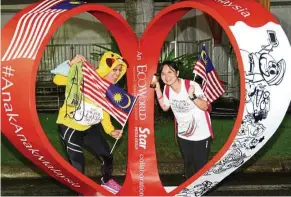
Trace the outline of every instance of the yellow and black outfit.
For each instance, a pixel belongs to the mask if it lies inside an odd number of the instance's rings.
[[[113,158],[110,152],[109,146],[106,140],[102,135],[100,131],[102,125],[106,133],[110,135],[113,130],[114,132],[114,127],[111,122],[109,114],[88,98],[85,97],[80,90],[82,81],[82,66],[80,62],[75,64],[71,65],[68,76],[55,75],[54,82],[58,85],[62,85],[66,84],[66,95],[64,105],[60,108],[57,122],[59,130],[63,143],[66,148],[69,159],[72,165],[81,172],[84,173],[84,158],[82,149],[83,147],[89,150],[96,157],[101,158],[102,162],[101,170],[103,182],[107,182],[111,178]],[[122,65],[122,70],[117,82],[125,74],[127,67],[122,57],[115,53],[110,52],[106,52],[102,57],[96,71],[102,78],[110,72],[118,65]]]

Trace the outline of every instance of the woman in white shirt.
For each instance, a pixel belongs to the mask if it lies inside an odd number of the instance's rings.
[[[176,63],[172,61],[166,61],[161,64],[161,78],[165,85],[163,93],[161,91],[159,82],[156,83],[155,91],[160,105],[163,111],[167,111],[171,108],[174,114],[178,127],[178,140],[182,156],[183,155],[186,180],[188,179],[204,166],[207,162],[210,149],[212,130],[209,113],[207,112],[208,104],[207,100],[199,84],[193,81],[190,81],[190,86],[186,88],[186,80],[179,78],[179,72]]]

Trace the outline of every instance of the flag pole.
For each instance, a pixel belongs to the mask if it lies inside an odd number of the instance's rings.
[[[133,109],[136,102],[139,96],[139,94],[135,99],[131,109],[130,110],[130,111],[126,120],[126,121],[122,127],[121,131],[122,129],[122,134],[123,132],[123,130],[128,119],[132,111],[132,109]],[[119,139],[120,138],[117,138],[110,152],[111,155],[113,151]]]

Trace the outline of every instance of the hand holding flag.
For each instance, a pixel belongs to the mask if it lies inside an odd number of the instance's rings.
[[[112,148],[110,154],[112,153],[114,149],[116,144],[122,133],[125,125],[127,121],[135,103],[138,97],[133,96],[128,93],[123,89],[119,87],[114,84],[111,84],[99,76],[95,71],[94,67],[87,61],[83,63],[82,71],[83,73],[83,83],[81,91],[84,93],[84,96],[90,99],[98,104],[102,109],[106,111],[119,122],[122,126],[122,130],[115,130],[112,136],[116,139],[115,143]]]
[[[116,130],[112,131],[110,135],[117,140],[122,136],[123,130]]]
[[[82,69],[83,77],[83,84],[81,90],[84,94],[84,96],[90,99],[98,104],[102,109],[106,111],[120,123],[124,127],[125,124],[129,116],[130,112],[134,105],[136,98],[114,84],[112,84],[107,81],[99,76],[95,71],[94,67],[90,63],[86,61],[83,65]]]
[[[194,66],[193,71],[193,73],[196,75],[194,76],[198,75],[203,79],[202,84],[202,89],[207,99],[210,103],[214,101],[224,94],[225,90],[225,89],[217,73],[216,72],[214,67],[206,51],[206,48],[204,44],[203,44],[200,57]]]
[[[123,89],[113,84],[111,84],[108,88],[106,92],[106,96],[110,101],[113,105],[119,108],[129,115],[137,99],[137,97],[135,97],[129,94]],[[116,139],[115,143],[112,148],[110,154],[112,153],[117,143],[123,132],[124,126],[123,124],[123,127],[120,134],[120,131],[119,134],[118,136],[112,136],[116,138]]]

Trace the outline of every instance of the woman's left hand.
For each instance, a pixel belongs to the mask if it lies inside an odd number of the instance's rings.
[[[188,95],[191,97],[195,96],[194,95],[195,90],[194,87],[190,86],[188,91]]]
[[[155,86],[155,90],[160,90],[160,85],[158,81],[155,83],[156,88]]]

